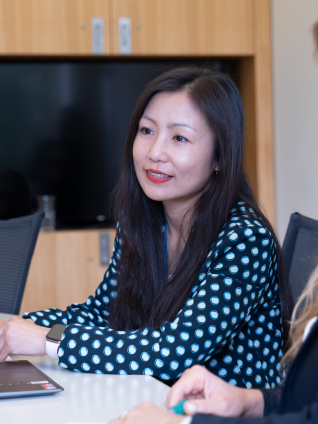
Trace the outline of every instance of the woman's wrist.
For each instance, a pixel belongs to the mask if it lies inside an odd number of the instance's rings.
[[[264,414],[264,399],[263,395],[261,391],[256,389],[239,389],[241,390],[242,400],[242,404],[244,405],[242,413],[242,416],[249,417],[262,417]]]

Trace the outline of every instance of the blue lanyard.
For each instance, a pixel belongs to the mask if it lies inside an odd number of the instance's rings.
[[[169,276],[168,271],[168,260],[167,243],[167,221],[165,221],[164,229],[163,230],[164,234],[164,238],[165,254],[165,260],[166,272],[169,280],[171,277],[171,273]]]
[[[168,275],[168,260],[167,243],[167,221],[165,221],[164,230],[164,239],[165,255],[165,261],[166,271]]]

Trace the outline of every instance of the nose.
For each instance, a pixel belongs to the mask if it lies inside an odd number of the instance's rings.
[[[156,162],[165,162],[169,161],[169,157],[168,148],[169,147],[167,139],[164,134],[157,134],[153,141],[150,149],[148,154],[148,158],[153,161]]]

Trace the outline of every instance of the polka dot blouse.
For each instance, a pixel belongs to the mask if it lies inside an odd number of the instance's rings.
[[[241,201],[232,211],[229,219],[213,244],[201,269],[190,295],[172,322],[164,322],[159,329],[145,328],[129,331],[116,331],[108,327],[110,304],[116,296],[117,277],[121,253],[121,238],[118,230],[115,240],[113,254],[108,268],[94,296],[90,296],[84,304],[73,304],[64,311],[53,308],[25,314],[24,318],[32,318],[38,325],[50,327],[59,322],[67,325],[58,352],[60,367],[80,372],[152,375],[162,380],[177,379],[186,369],[195,364],[201,364],[231,384],[249,388],[262,387],[270,388],[280,383],[279,370],[279,361],[282,355],[282,334],[277,277],[276,246],[271,234],[252,211],[245,208]],[[239,207],[244,215],[238,214]]]

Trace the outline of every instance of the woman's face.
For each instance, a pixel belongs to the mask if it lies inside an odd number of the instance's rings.
[[[158,93],[152,98],[139,122],[139,128],[133,146],[133,157],[137,178],[143,190],[148,197],[156,201],[161,201],[166,205],[170,202],[176,202],[183,206],[191,205],[207,186],[211,180],[212,175],[217,168],[217,164],[214,158],[214,133],[209,127],[205,119],[197,108],[193,104],[185,91],[172,93],[166,92]]]

